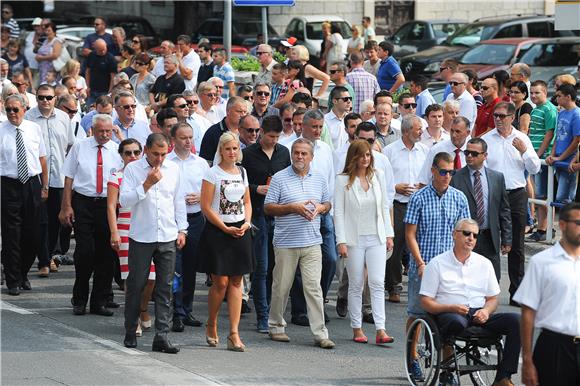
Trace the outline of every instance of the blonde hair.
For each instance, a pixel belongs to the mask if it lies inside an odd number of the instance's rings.
[[[240,148],[240,141],[238,135],[228,131],[228,132],[223,133],[220,137],[218,144],[217,149],[215,156],[215,161],[214,165],[217,165],[222,162],[222,158],[221,153],[224,146],[229,142],[233,141],[237,142],[238,146],[238,155],[236,159],[236,163],[242,162],[243,154]]]
[[[561,84],[569,84],[575,86],[576,84],[576,80],[573,75],[569,74],[563,74],[556,77],[556,79],[560,81]]]
[[[365,172],[367,178],[370,183],[374,175],[374,158],[371,145],[365,139],[357,139],[352,142],[348,149],[344,169],[342,174],[348,176],[347,190],[351,188],[357,176],[358,160],[368,152],[370,153],[370,163]]]
[[[356,29],[357,32],[360,37],[362,33],[361,31],[361,27],[358,25],[352,25],[352,29]]]
[[[294,49],[297,54],[298,58],[301,61],[309,61],[309,54],[308,50],[305,46],[301,45],[297,45],[292,48],[293,51]]]
[[[67,76],[71,76],[71,74],[76,66],[80,66],[80,62],[74,59],[69,59],[71,60],[67,61],[63,67],[60,72],[62,78],[66,77]]]

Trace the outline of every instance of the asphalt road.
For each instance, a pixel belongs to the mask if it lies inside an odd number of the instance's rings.
[[[404,369],[404,328],[406,316],[406,292],[400,305],[387,303],[387,332],[395,338],[395,343],[387,347],[374,345],[374,326],[365,323],[364,328],[370,339],[367,345],[354,343],[348,318],[339,318],[335,311],[336,281],[329,296],[332,300],[325,306],[331,319],[327,327],[337,347],[333,350],[324,350],[314,346],[309,328],[289,324],[287,332],[291,339],[290,343],[272,342],[266,335],[257,333],[254,313],[243,316],[240,326],[240,334],[247,348],[245,353],[227,352],[225,345],[228,331],[227,312],[225,304],[219,319],[220,343],[217,348],[207,347],[203,327],[187,327],[183,333],[170,333],[170,340],[181,347],[181,352],[176,355],[153,353],[151,347],[154,331],[146,331],[138,341],[138,349],[128,349],[123,346],[123,293],[115,288],[115,299],[122,304],[112,318],[92,315],[73,316],[70,302],[74,273],[74,266],[61,266],[60,271],[47,279],[38,278],[35,267],[29,275],[33,289],[16,297],[9,296],[3,291],[0,304],[1,332],[1,384],[6,385],[199,385],[407,385]],[[207,319],[207,288],[203,283],[204,278],[199,275],[193,313],[201,320]],[[500,311],[519,311],[507,305],[507,262],[502,259],[502,293]],[[526,254],[530,255],[543,246],[535,244]],[[462,381],[468,384],[470,380],[462,376]],[[513,380],[519,382],[519,374]]]

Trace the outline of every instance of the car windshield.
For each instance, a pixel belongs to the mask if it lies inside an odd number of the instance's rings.
[[[470,47],[476,44],[480,41],[490,39],[496,26],[487,26],[480,24],[476,24],[474,25],[468,25],[462,28],[453,35],[447,39],[446,44],[454,46],[461,45]]]
[[[432,26],[436,37],[439,38],[444,38],[449,36],[457,32],[464,24],[458,23],[433,23]]]
[[[521,57],[518,61],[526,64],[530,66],[574,66],[578,63],[580,50],[580,44],[564,43],[559,44],[555,43],[548,44],[535,44],[528,50]]]
[[[262,32],[262,22],[258,20],[248,20],[246,21],[240,21],[234,22],[236,33],[243,35],[247,35],[256,36],[257,34]],[[277,36],[278,34],[271,25],[268,25],[268,34],[272,36],[276,35]]]
[[[307,23],[306,28],[306,34],[308,39],[313,40],[322,40],[322,22],[310,22],[312,23]],[[351,31],[349,26],[346,22],[342,21],[334,22],[338,24],[340,28],[340,32],[344,40],[352,37]]]
[[[513,57],[516,47],[515,45],[501,44],[482,44],[467,51],[461,59],[460,62],[464,64],[492,64],[497,65],[504,64],[508,64]]]

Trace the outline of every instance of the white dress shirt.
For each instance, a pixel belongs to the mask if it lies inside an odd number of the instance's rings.
[[[457,149],[450,139],[439,142],[430,149],[424,162],[421,166],[422,166],[419,178],[420,178],[419,182],[425,185],[429,185],[432,180],[432,176],[431,169],[433,160],[436,155],[441,152],[445,152],[449,154],[455,159],[455,150]],[[466,166],[465,156],[464,151],[470,138],[468,135],[463,145],[460,149],[459,155],[461,162],[461,167]]]
[[[472,251],[466,262],[462,264],[455,256],[452,249],[437,256],[428,263],[424,272],[421,285],[420,294],[435,299],[438,304],[456,304],[467,305],[471,308],[481,308],[485,305],[486,297],[492,297],[500,294],[500,288],[496,278],[493,266],[488,259]]]
[[[148,123],[145,121],[135,119],[127,126],[123,125],[123,124],[118,118],[114,121],[114,125],[117,125],[120,129],[125,139],[130,138],[136,139],[144,148],[147,138],[151,133],[151,131]],[[112,139],[113,141],[118,144],[120,143],[119,139],[113,134]]]
[[[132,213],[129,237],[135,241],[144,243],[163,242],[169,242],[177,239],[179,231],[184,231],[188,229],[185,200],[180,190],[180,176],[178,164],[165,159],[160,168],[162,178],[145,193],[143,185],[151,168],[145,156],[137,161],[129,163],[125,168],[123,181],[120,192],[120,203],[122,207],[131,207]]]
[[[24,119],[19,127],[22,131],[22,136],[26,152],[29,177],[35,176],[41,174],[42,170],[39,157],[46,157],[46,149],[40,127],[35,123]],[[17,157],[16,138],[16,126],[12,125],[9,121],[5,121],[0,126],[0,175],[8,178],[18,179]]]
[[[281,135],[279,139],[278,143],[288,148],[288,149],[291,153],[291,147],[294,141],[298,138],[296,134],[294,132],[289,136],[284,136],[284,134]]]
[[[541,163],[528,136],[512,127],[510,135],[505,138],[499,134],[496,128],[480,137],[487,142],[488,147],[487,166],[491,169],[498,171],[504,174],[506,186],[506,190],[511,190],[521,188],[526,186],[526,180],[524,176],[524,170],[527,170],[529,174],[536,174],[540,171]],[[527,148],[523,155],[512,145],[514,138],[520,138],[525,144]]]
[[[552,247],[537,254],[530,259],[524,278],[512,299],[536,311],[535,322],[535,328],[545,328],[558,333],[574,336],[580,336],[580,259],[576,256],[570,256],[565,252],[560,243],[558,243]]]
[[[419,177],[419,173],[429,150],[422,143],[415,143],[411,151],[407,148],[401,139],[386,146],[383,150],[383,154],[387,157],[391,164],[393,172],[394,185],[404,183],[414,185],[420,182]],[[410,197],[395,192],[394,200],[403,203],[407,203]]]
[[[209,168],[209,166],[206,160],[192,153],[190,153],[187,159],[183,160],[173,151],[167,155],[166,159],[170,160],[176,163],[179,168],[181,187],[181,194],[185,200],[185,195],[193,193],[200,194],[203,178]],[[200,203],[191,205],[186,205],[186,209],[188,214],[201,212]]]
[[[220,122],[225,116],[225,111],[224,111],[218,106],[213,105],[209,110],[205,112],[205,117],[212,125]]]
[[[192,127],[193,133],[193,139],[195,147],[196,154],[199,154],[199,152],[203,138],[207,130],[211,126],[211,122],[204,117],[197,113],[195,113],[186,119],[186,122]]]
[[[421,136],[421,140],[420,142],[426,146],[429,150],[431,148],[438,143],[450,139],[450,135],[447,131],[442,128],[440,129],[441,133],[439,140],[435,140],[433,136],[429,133],[427,129],[424,129]]]
[[[49,173],[49,187],[56,188],[64,188],[64,182],[63,165],[66,157],[67,151],[75,142],[75,137],[73,128],[69,116],[61,110],[54,109],[52,113],[48,118],[42,115],[37,107],[26,112],[25,117],[26,119],[36,123],[40,126],[47,153],[47,166]]]
[[[343,145],[348,142],[348,135],[345,130],[345,125],[343,119],[337,117],[333,110],[324,115],[324,120],[329,130],[331,138],[333,143],[334,149],[339,149]]]
[[[75,136],[75,142],[77,142],[87,137],[87,134],[81,124],[81,119],[80,114],[77,113],[71,120],[71,125],[73,132]]]
[[[473,128],[477,115],[477,106],[475,101],[472,95],[466,90],[456,99],[454,94],[450,93],[446,99],[451,101],[455,100],[459,102],[460,108],[459,115],[463,116],[469,120],[471,129]]]
[[[189,54],[185,55],[182,60],[184,66],[192,70],[192,78],[189,80],[183,77],[185,84],[185,89],[188,90],[194,91],[196,87],[198,75],[199,70],[201,66],[201,61],[199,55],[192,48]],[[180,73],[179,68],[178,69],[178,73]]]
[[[70,150],[64,163],[63,172],[65,176],[73,179],[72,189],[76,192],[85,196],[92,197],[107,197],[107,182],[112,174],[118,170],[123,168],[123,162],[118,152],[118,145],[110,140],[104,144],[101,151],[103,162],[103,191],[98,195],[96,191],[98,144],[94,137],[88,137],[83,140],[76,142]]]

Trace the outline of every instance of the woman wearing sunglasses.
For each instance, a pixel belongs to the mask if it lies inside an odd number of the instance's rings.
[[[111,247],[118,252],[121,276],[121,280],[126,280],[128,276],[128,259],[129,233],[131,218],[131,208],[124,208],[119,205],[119,192],[123,177],[123,173],[124,169],[129,163],[141,158],[142,149],[141,144],[135,139],[129,138],[122,141],[119,145],[119,152],[124,164],[124,168],[116,172],[111,175],[107,185],[107,208],[108,222],[111,235]],[[142,330],[151,328],[152,324],[152,320],[148,313],[148,303],[150,299],[154,288],[155,280],[155,265],[152,263],[150,268],[149,279],[143,291],[141,299],[141,313],[136,332],[137,337],[142,335]]]
[[[146,106],[149,104],[149,93],[156,80],[155,76],[149,72],[151,59],[147,53],[141,53],[135,57],[135,60],[133,65],[137,72],[130,78],[130,82],[135,91],[135,96],[139,104]]]

